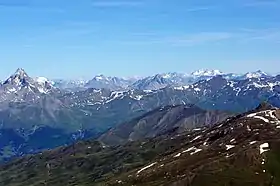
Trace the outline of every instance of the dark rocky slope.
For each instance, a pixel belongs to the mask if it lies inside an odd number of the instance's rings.
[[[206,126],[210,126],[216,123],[220,122],[233,115],[227,112],[217,111],[207,111],[200,108],[194,105],[179,105],[175,106],[171,106],[161,107],[145,114],[128,122],[123,123],[114,128],[113,128],[99,138],[100,141],[107,145],[114,145],[123,144],[130,141],[142,140],[146,138],[151,138],[162,135],[171,133],[176,134],[180,133],[194,129]]]
[[[13,161],[0,167],[0,185],[11,186],[28,186],[50,185],[54,186],[77,185],[81,186],[106,185],[124,185],[129,186],[133,185],[142,186],[146,185],[155,186],[165,185],[178,186],[222,186],[229,185],[233,186],[248,185],[256,185],[263,186],[278,185],[280,182],[280,110],[269,107],[260,107],[252,112],[232,117],[222,122],[211,127],[206,127],[202,129],[171,136],[162,136],[142,141],[130,142],[123,146],[111,147],[102,146],[99,142],[95,141],[80,142],[68,147],[63,147],[36,155],[27,156],[23,158]]]

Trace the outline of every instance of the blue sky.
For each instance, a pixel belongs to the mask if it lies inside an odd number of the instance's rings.
[[[253,71],[259,69],[273,73],[280,72],[279,66],[280,62],[280,0],[183,0],[33,0],[0,0],[0,59],[1,63],[0,76],[2,80],[19,67],[25,68],[28,73],[33,76],[45,76],[51,78],[90,78],[97,74],[116,76],[150,75],[155,73],[176,71],[181,72],[189,72],[203,68],[237,72]]]

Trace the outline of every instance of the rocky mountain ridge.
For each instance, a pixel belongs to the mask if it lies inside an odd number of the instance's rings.
[[[234,114],[221,111],[210,111],[204,110],[194,105],[178,105],[174,106],[168,106],[159,108],[145,114],[132,120],[118,125],[102,135],[99,139],[103,144],[108,145],[117,145],[126,143],[130,141],[145,140],[143,139],[151,138],[165,134],[169,133],[178,134],[188,131],[192,131],[193,129],[201,127],[210,126],[223,121]]]
[[[199,81],[190,85],[168,87],[157,90],[138,90],[134,89],[114,91],[107,89],[98,89],[92,88],[73,91],[66,91],[58,88],[50,81],[43,78],[30,78],[23,69],[20,69],[5,81],[0,87],[0,114],[1,118],[0,123],[0,151],[5,159],[14,155],[18,155],[35,152],[65,144],[69,144],[78,139],[85,139],[91,137],[99,137],[100,134],[120,124],[131,120],[157,108],[173,105],[183,105],[194,104],[205,110],[217,110],[238,113],[247,111],[255,107],[263,101],[267,101],[276,106],[280,105],[280,99],[279,76],[255,78],[240,80],[232,80],[220,75]],[[41,137],[47,138],[50,143],[37,143]]]
[[[255,72],[249,72],[244,74],[228,73],[224,73],[218,70],[198,70],[189,74],[185,73],[179,73],[175,72],[167,73],[156,74],[151,76],[143,77],[133,77],[127,78],[106,76],[101,74],[95,76],[89,80],[80,79],[74,80],[67,80],[59,79],[49,80],[43,77],[35,78],[40,80],[47,81],[55,87],[63,90],[72,91],[76,91],[83,90],[89,88],[103,89],[118,90],[138,89],[141,90],[157,90],[163,88],[169,87],[184,86],[192,84],[197,82],[201,80],[204,80],[220,75],[229,80],[241,80],[255,78],[273,77],[267,73],[263,72],[259,70]]]

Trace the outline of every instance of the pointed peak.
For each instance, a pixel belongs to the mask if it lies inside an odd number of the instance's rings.
[[[22,68],[18,68],[14,74],[13,75],[13,76],[26,77],[28,76],[24,69]]]
[[[19,68],[18,68],[15,73],[11,75],[8,79],[5,80],[3,84],[12,84],[17,85],[22,84],[26,85],[24,84],[30,83],[30,79],[31,79],[24,70],[25,69]]]
[[[25,70],[22,68],[18,68],[15,73],[16,74],[20,74],[25,73]]]

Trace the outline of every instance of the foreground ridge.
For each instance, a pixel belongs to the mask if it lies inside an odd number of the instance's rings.
[[[223,122],[208,128],[197,128],[192,131],[167,137],[158,137],[148,140],[132,142],[122,146],[111,147],[107,146],[103,146],[100,142],[94,141],[90,141],[80,142],[68,147],[63,147],[37,155],[27,156],[9,163],[0,168],[0,183],[9,186],[16,185],[20,186],[29,185],[41,185],[45,183],[56,186],[65,185],[81,185],[85,186],[96,185],[178,185],[206,186],[217,185],[274,185],[278,182],[280,174],[279,160],[280,154],[280,110],[275,108],[269,109],[262,109],[259,106],[258,110],[232,117]]]

